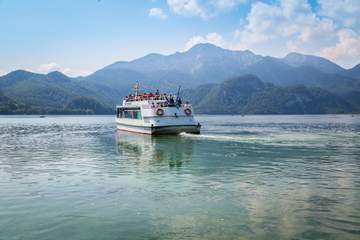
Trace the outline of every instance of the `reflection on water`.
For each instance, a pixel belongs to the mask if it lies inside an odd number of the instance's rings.
[[[190,139],[179,138],[178,136],[153,136],[129,133],[127,132],[118,131],[116,135],[117,147],[118,153],[122,156],[126,157],[129,161],[134,161],[134,164],[142,168],[147,165],[153,165],[155,166],[166,165],[171,168],[180,168],[184,164],[190,163],[192,157],[194,145],[194,141]]]
[[[81,117],[57,116],[44,118],[0,117],[0,239],[208,239],[360,239],[360,116],[327,116],[199,116],[204,127],[201,135],[160,136],[154,137],[116,131],[113,117]]]

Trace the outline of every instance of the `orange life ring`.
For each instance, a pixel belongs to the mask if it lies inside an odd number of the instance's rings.
[[[190,116],[192,113],[191,109],[187,108],[184,110],[184,113],[188,116]]]
[[[163,116],[164,114],[164,110],[160,108],[158,108],[156,112],[157,115],[159,116]]]

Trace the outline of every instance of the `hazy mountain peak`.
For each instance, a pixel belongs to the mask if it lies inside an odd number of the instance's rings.
[[[294,57],[304,57],[309,55],[302,54],[297,52],[292,52],[288,53],[285,57],[285,58]]]
[[[142,60],[140,61],[146,60],[150,60],[164,57],[164,55],[156,53],[152,53],[148,54],[143,57],[136,59],[130,62],[136,62]]]
[[[53,71],[51,72],[50,72],[46,75],[53,78],[70,78],[63,73],[59,71]]]
[[[17,70],[13,71],[1,77],[6,78],[10,78],[15,80],[26,79],[27,79],[33,76],[39,75],[41,74],[37,74],[29,71],[23,70]]]
[[[179,53],[175,53],[170,55],[165,55],[154,53],[149,54],[141,58],[139,58],[129,62],[117,62],[104,68],[110,70],[117,70],[122,71],[128,69],[142,73],[156,72],[160,74],[160,77],[166,76],[165,72],[170,72],[176,74],[188,74],[192,75],[197,74],[203,74],[204,78],[218,78],[217,74],[220,78],[223,72],[229,74],[224,77],[234,74],[245,67],[249,66],[263,58],[260,56],[255,54],[248,50],[244,51],[234,51],[225,49],[209,43],[202,43],[195,45],[187,51]],[[216,65],[221,68],[212,73],[212,69],[216,69]],[[206,76],[210,74],[210,77]]]
[[[157,57],[161,57],[165,56],[165,55],[157,53],[151,53],[146,55],[145,56],[145,57],[150,58]]]
[[[35,73],[32,73],[32,72],[20,69],[16,70],[15,70],[7,74],[8,75],[30,75]]]
[[[227,50],[220,47],[210,43],[200,43],[198,44],[197,44],[191,47],[187,52],[196,51],[201,51],[218,50]]]
[[[289,63],[295,65],[302,64],[307,61],[312,59],[313,60],[317,59],[317,60],[321,61],[322,60],[326,60],[326,59],[316,56],[308,55],[295,52],[291,52],[287,54],[283,59]]]
[[[263,65],[265,64],[271,66],[278,65],[290,67],[287,64],[280,60],[280,59],[269,56],[266,56],[262,58],[257,64],[259,65]]]
[[[248,50],[233,50],[227,49],[214,45],[210,43],[201,43],[196,45],[195,45],[191,48],[185,52],[182,53],[185,54],[198,54],[211,55],[222,54],[226,55],[227,54],[232,55],[230,54],[235,54],[239,55],[240,54],[244,56],[260,56],[255,54],[252,51]]]
[[[292,52],[288,54],[281,60],[291,66],[297,67],[304,66],[309,66],[314,67],[325,73],[341,73],[346,69],[344,69],[338,65],[324,58],[318,56],[301,54],[301,53]]]
[[[306,61],[307,57],[308,56],[299,53],[293,52],[289,53],[282,59],[287,63],[291,65],[297,65],[302,64]]]
[[[254,53],[250,50],[246,49],[248,50],[243,50],[242,52],[246,54],[256,55],[254,54],[256,53]]]

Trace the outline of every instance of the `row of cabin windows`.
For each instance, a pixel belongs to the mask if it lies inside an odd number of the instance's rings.
[[[138,119],[142,119],[142,117],[140,109],[132,110],[134,109],[129,110],[125,109],[117,109],[117,117],[120,118]]]

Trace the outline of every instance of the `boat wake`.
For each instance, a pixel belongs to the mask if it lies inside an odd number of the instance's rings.
[[[249,139],[249,137],[245,138],[241,136],[237,135],[237,136],[228,135],[214,134],[197,134],[185,133],[181,133],[180,136],[190,138],[197,139],[210,140],[217,141],[221,141],[240,142],[247,142]]]
[[[200,140],[214,141],[225,142],[231,142],[249,144],[256,144],[278,146],[289,146],[289,147],[293,146],[314,147],[320,147],[324,145],[324,137],[320,136],[299,135],[301,134],[295,135],[290,133],[286,134],[277,134],[271,133],[259,135],[260,134],[256,134],[248,135],[250,134],[240,135],[212,134],[197,134],[181,133],[180,136],[182,137]]]

